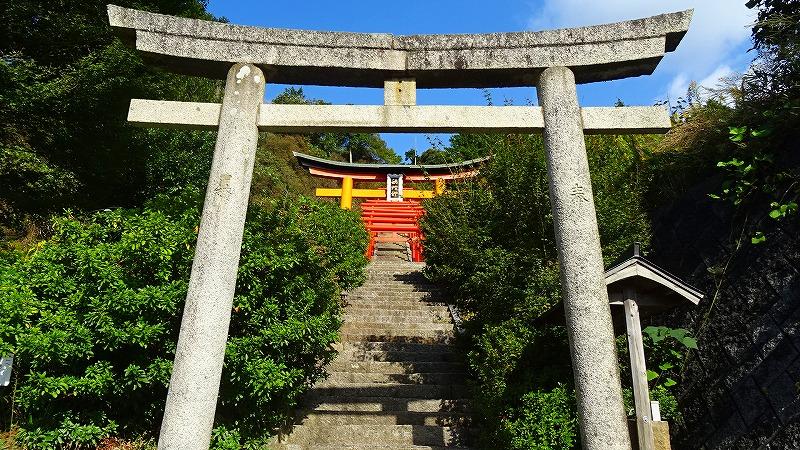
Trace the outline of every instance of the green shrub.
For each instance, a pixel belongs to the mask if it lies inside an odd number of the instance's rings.
[[[13,389],[3,390],[1,410],[13,409],[18,442],[30,448],[90,447],[108,435],[126,437],[153,436],[160,424],[188,280],[199,215],[195,196],[187,195],[171,198],[160,197],[140,209],[105,210],[80,219],[68,213],[54,220],[54,235],[26,254],[0,261],[0,354],[15,354]],[[267,207],[251,207],[245,232],[216,423],[222,427],[214,435],[221,449],[260,439],[285,422],[300,395],[321,373],[321,366],[334,356],[329,346],[336,338],[340,324],[339,290],[360,284],[364,278],[366,234],[356,215],[325,203],[300,198],[277,200]]]
[[[520,407],[508,410],[507,419],[503,421],[501,434],[507,435],[508,448],[516,450],[572,448],[577,442],[576,438],[578,427],[575,415],[574,393],[564,385],[559,385],[550,391],[535,391],[524,394]]]

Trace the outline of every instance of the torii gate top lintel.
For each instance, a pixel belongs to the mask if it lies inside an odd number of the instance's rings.
[[[231,64],[247,60],[260,67],[270,83],[306,84],[339,86],[382,87],[387,79],[414,78],[419,88],[456,87],[508,87],[536,85],[540,73],[548,67],[563,66],[572,69],[578,84],[651,74],[666,52],[674,51],[688,29],[692,14],[690,10],[609,24],[556,30],[477,34],[442,34],[397,36],[381,33],[329,32],[255,27],[170,16],[108,5],[109,22],[123,39],[152,62],[174,72],[224,79]]]

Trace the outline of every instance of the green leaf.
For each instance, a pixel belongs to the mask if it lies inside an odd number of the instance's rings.
[[[659,375],[658,373],[651,370],[647,370],[647,380],[650,381],[651,381],[659,377]]]
[[[760,231],[759,231],[755,233],[755,234],[751,239],[751,243],[755,245],[761,244],[762,243],[766,241],[766,236]]]
[[[681,340],[689,333],[686,329],[679,328],[677,329],[671,329],[669,332],[670,336],[680,341]]]
[[[681,341],[685,347],[692,349],[696,349],[698,348],[697,344],[697,340],[695,338],[689,337],[688,336],[684,338]]]
[[[665,371],[673,368],[674,366],[674,365],[668,362],[661,364],[658,366],[661,371]]]
[[[729,127],[729,139],[734,142],[741,142],[744,138],[747,132],[747,126],[741,127]]]
[[[667,378],[665,382],[662,384],[666,387],[670,387],[676,385],[677,383],[676,381],[670,378]]]

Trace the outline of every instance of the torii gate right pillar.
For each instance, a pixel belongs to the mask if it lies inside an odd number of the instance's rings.
[[[551,204],[560,266],[560,278],[572,359],[581,436],[584,448],[618,450],[631,448],[630,439],[623,404],[614,334],[604,277],[604,269],[584,136],[581,112],[578,103],[574,73],[567,67],[554,67],[544,70],[540,77],[537,91],[544,118],[544,140],[547,163]]]

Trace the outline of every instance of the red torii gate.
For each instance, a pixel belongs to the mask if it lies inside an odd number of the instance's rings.
[[[489,157],[481,158],[453,164],[419,165],[351,163],[334,161],[294,152],[300,165],[316,176],[341,180],[341,188],[316,188],[317,197],[339,197],[341,209],[352,209],[352,198],[361,198],[366,199],[361,205],[362,219],[370,236],[370,242],[366,253],[368,258],[372,258],[377,242],[408,243],[412,260],[418,262],[423,260],[422,249],[423,234],[419,226],[419,219],[424,213],[421,200],[443,193],[448,180],[473,176],[482,162],[486,161]],[[404,181],[415,182],[430,181],[434,182],[434,190],[420,190],[404,187]],[[384,188],[354,188],[354,181],[365,182],[385,182]]]

